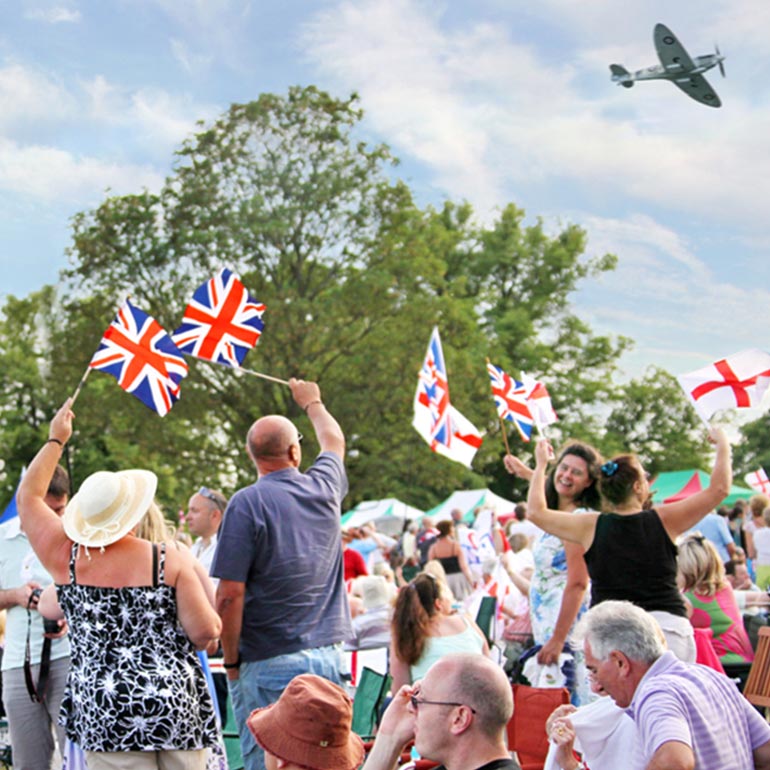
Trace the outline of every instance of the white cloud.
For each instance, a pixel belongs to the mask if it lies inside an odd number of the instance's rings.
[[[68,23],[75,23],[81,21],[81,14],[79,10],[68,8],[61,6],[54,6],[49,8],[38,8],[29,10],[25,14],[25,18],[35,21],[40,21],[51,24]]]
[[[341,89],[360,91],[370,124],[403,156],[414,158],[429,167],[435,185],[450,195],[466,197],[483,210],[516,196],[524,185],[565,183],[593,188],[610,201],[614,193],[693,215],[740,222],[749,228],[770,219],[770,156],[764,146],[770,123],[770,108],[757,107],[738,97],[731,102],[729,111],[712,110],[694,103],[669,83],[638,84],[632,91],[611,86],[606,60],[601,64],[575,31],[576,55],[551,61],[546,50],[515,42],[510,31],[480,21],[452,29],[434,8],[412,0],[361,2],[340,1],[308,22],[301,39],[307,54],[320,71]],[[601,77],[602,88],[586,96],[580,86],[586,60],[595,62],[595,78]],[[562,0],[548,5],[579,15],[585,5]],[[650,34],[647,58],[655,58]],[[592,16],[612,7],[605,2]],[[606,43],[608,21],[602,25]]]
[[[674,372],[687,371],[718,357],[751,347],[767,348],[765,329],[770,328],[770,291],[763,285],[742,285],[740,272],[736,272],[734,282],[716,275],[704,260],[700,259],[681,235],[644,214],[635,214],[623,220],[586,216],[584,220],[592,253],[612,252],[620,256],[617,270],[602,277],[599,282],[586,287],[577,296],[576,305],[599,331],[628,335],[636,341],[638,349],[633,359],[646,364],[651,360]]]
[[[122,126],[130,129],[133,135],[143,138],[153,149],[153,154],[168,154],[194,130],[197,121],[210,119],[221,111],[217,106],[198,104],[185,95],[176,95],[159,88],[144,88],[132,90],[115,85],[101,75],[80,84],[87,97],[87,111],[94,120],[113,126]]]
[[[6,63],[0,70],[0,129],[7,129],[12,126],[48,121],[55,121],[68,118],[76,113],[76,101],[68,91],[57,79],[42,72],[25,67],[17,63]]]
[[[189,74],[195,74],[209,67],[214,60],[213,56],[204,54],[197,54],[191,51],[190,46],[180,39],[172,38],[170,41],[170,46],[173,57]]]
[[[0,138],[0,189],[52,202],[66,200],[76,205],[93,204],[100,199],[108,187],[114,195],[138,191],[145,188],[158,192],[164,179],[155,169],[146,166],[106,162],[95,157],[79,156],[54,147],[38,146],[21,146],[9,140]]]

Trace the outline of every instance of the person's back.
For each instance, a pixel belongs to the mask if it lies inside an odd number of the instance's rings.
[[[753,768],[752,739],[758,728],[752,718],[753,710],[745,708],[745,700],[731,679],[705,666],[684,663],[668,653],[654,664],[650,671],[654,675],[640,683],[631,706],[633,717],[640,727],[640,739],[645,746],[659,745],[668,740],[675,741],[679,738],[686,738],[695,756],[695,768],[699,770],[714,768]]]
[[[175,750],[200,750],[202,734],[211,746],[217,735],[213,705],[209,697],[201,698],[207,687],[191,641],[177,621],[177,598],[184,607],[185,595],[176,589],[184,557],[174,549],[129,537],[104,554],[75,559],[78,547],[74,546],[68,583],[58,585],[59,602],[70,624],[72,639],[72,669],[62,708],[68,714],[67,733],[83,750],[100,752],[139,751],[141,747],[174,745]],[[155,701],[155,707],[147,712],[148,698]]]
[[[242,566],[244,579],[248,579],[243,620],[241,654],[244,660],[260,660],[306,648],[334,644],[347,635],[349,619],[344,589],[342,547],[339,530],[339,506],[347,488],[341,460],[333,453],[323,453],[307,473],[290,468],[270,473],[251,486],[235,493],[220,532],[220,541],[213,569],[215,575],[225,568],[230,579],[238,564]]]

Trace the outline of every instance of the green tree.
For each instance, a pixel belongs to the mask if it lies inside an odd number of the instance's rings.
[[[523,368],[545,380],[562,419],[552,433],[593,439],[601,424],[590,406],[614,398],[613,376],[617,360],[629,341],[598,336],[573,312],[568,299],[581,282],[614,267],[614,256],[586,258],[586,232],[571,225],[550,236],[540,221],[525,226],[524,212],[509,204],[490,225],[479,225],[469,204],[448,202],[439,209],[417,207],[407,186],[391,176],[392,157],[385,146],[370,147],[354,138],[361,115],[355,96],[341,101],[310,87],[236,106],[181,146],[173,172],[158,195],[146,193],[108,198],[98,207],[75,216],[69,268],[64,275],[62,316],[49,349],[57,375],[51,387],[49,410],[68,394],[80,378],[116,308],[127,296],[173,331],[194,288],[224,265],[236,271],[254,296],[267,305],[264,338],[246,360],[246,367],[284,378],[295,376],[320,380],[324,396],[348,436],[351,505],[361,499],[394,496],[427,508],[456,488],[489,485],[508,495],[511,481],[501,470],[502,441],[484,364],[486,355],[516,376]],[[77,404],[76,477],[99,467],[148,466],[160,471],[163,501],[179,506],[200,483],[217,484],[227,492],[251,480],[255,474],[243,451],[245,433],[252,420],[270,411],[289,415],[307,436],[307,418],[294,407],[286,387],[193,360],[178,405],[161,421],[101,373],[92,374]],[[440,328],[448,368],[452,403],[488,435],[471,471],[432,453],[411,427],[412,398],[432,326]]]
[[[761,467],[770,472],[770,421],[766,412],[761,418],[740,426],[741,438],[734,450],[734,474],[741,479],[745,474],[755,471]],[[738,484],[743,485],[743,481],[739,479]]]
[[[630,451],[638,454],[645,470],[654,475],[662,471],[709,467],[710,450],[706,430],[674,377],[658,367],[649,367],[642,378],[631,381],[623,387],[619,401],[607,418],[606,433],[602,446],[607,455]]]
[[[47,286],[23,299],[11,296],[5,301],[0,318],[0,456],[4,462],[0,485],[0,511],[10,502],[23,468],[39,448],[46,435],[48,421],[53,416],[51,389],[56,373],[52,372],[47,353],[51,340],[54,292],[53,287]]]

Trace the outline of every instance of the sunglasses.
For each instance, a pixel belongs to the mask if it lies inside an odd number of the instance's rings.
[[[201,487],[198,492],[198,494],[215,503],[220,510],[224,511],[226,504],[225,499],[219,494],[206,487]]]
[[[451,702],[433,701],[420,698],[414,695],[410,695],[410,702],[415,711],[417,711],[421,705],[439,705],[456,707],[465,706],[470,709],[473,714],[476,714],[476,710],[467,704],[456,702]]]

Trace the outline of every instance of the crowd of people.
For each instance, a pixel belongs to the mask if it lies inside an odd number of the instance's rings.
[[[491,511],[454,511],[445,520],[409,522],[399,537],[380,532],[371,524],[342,531],[340,517],[347,488],[344,433],[324,403],[317,383],[291,379],[292,397],[312,425],[321,452],[303,472],[302,438],[293,422],[281,415],[262,416],[250,427],[245,443],[257,480],[228,499],[204,485],[188,499],[186,524],[196,539],[191,548],[181,545],[154,500],[158,478],[149,470],[98,471],[85,479],[73,497],[59,458],[73,431],[74,414],[68,401],[51,421],[48,439],[32,461],[17,492],[19,518],[0,527],[0,608],[8,611],[2,668],[3,694],[16,768],[49,770],[55,737],[68,770],[125,768],[225,770],[221,725],[231,703],[245,770],[296,768],[315,770],[391,770],[411,751],[449,770],[510,770],[519,766],[505,735],[513,710],[511,680],[569,688],[571,704],[557,709],[544,727],[550,739],[549,770],[644,768],[770,768],[770,726],[739,693],[755,655],[743,614],[765,612],[770,604],[770,499],[756,494],[743,509],[715,510],[729,491],[732,477],[729,444],[722,430],[711,431],[717,454],[708,487],[684,499],[651,507],[650,481],[637,457],[625,454],[606,460],[590,445],[570,441],[556,454],[544,438],[536,443],[534,468],[507,454],[504,468],[529,482],[528,500],[504,523]],[[372,746],[365,747],[352,730],[350,651],[385,650],[393,690]],[[210,677],[209,658],[221,659],[225,677]],[[494,597],[492,616],[481,622],[486,597]]]

